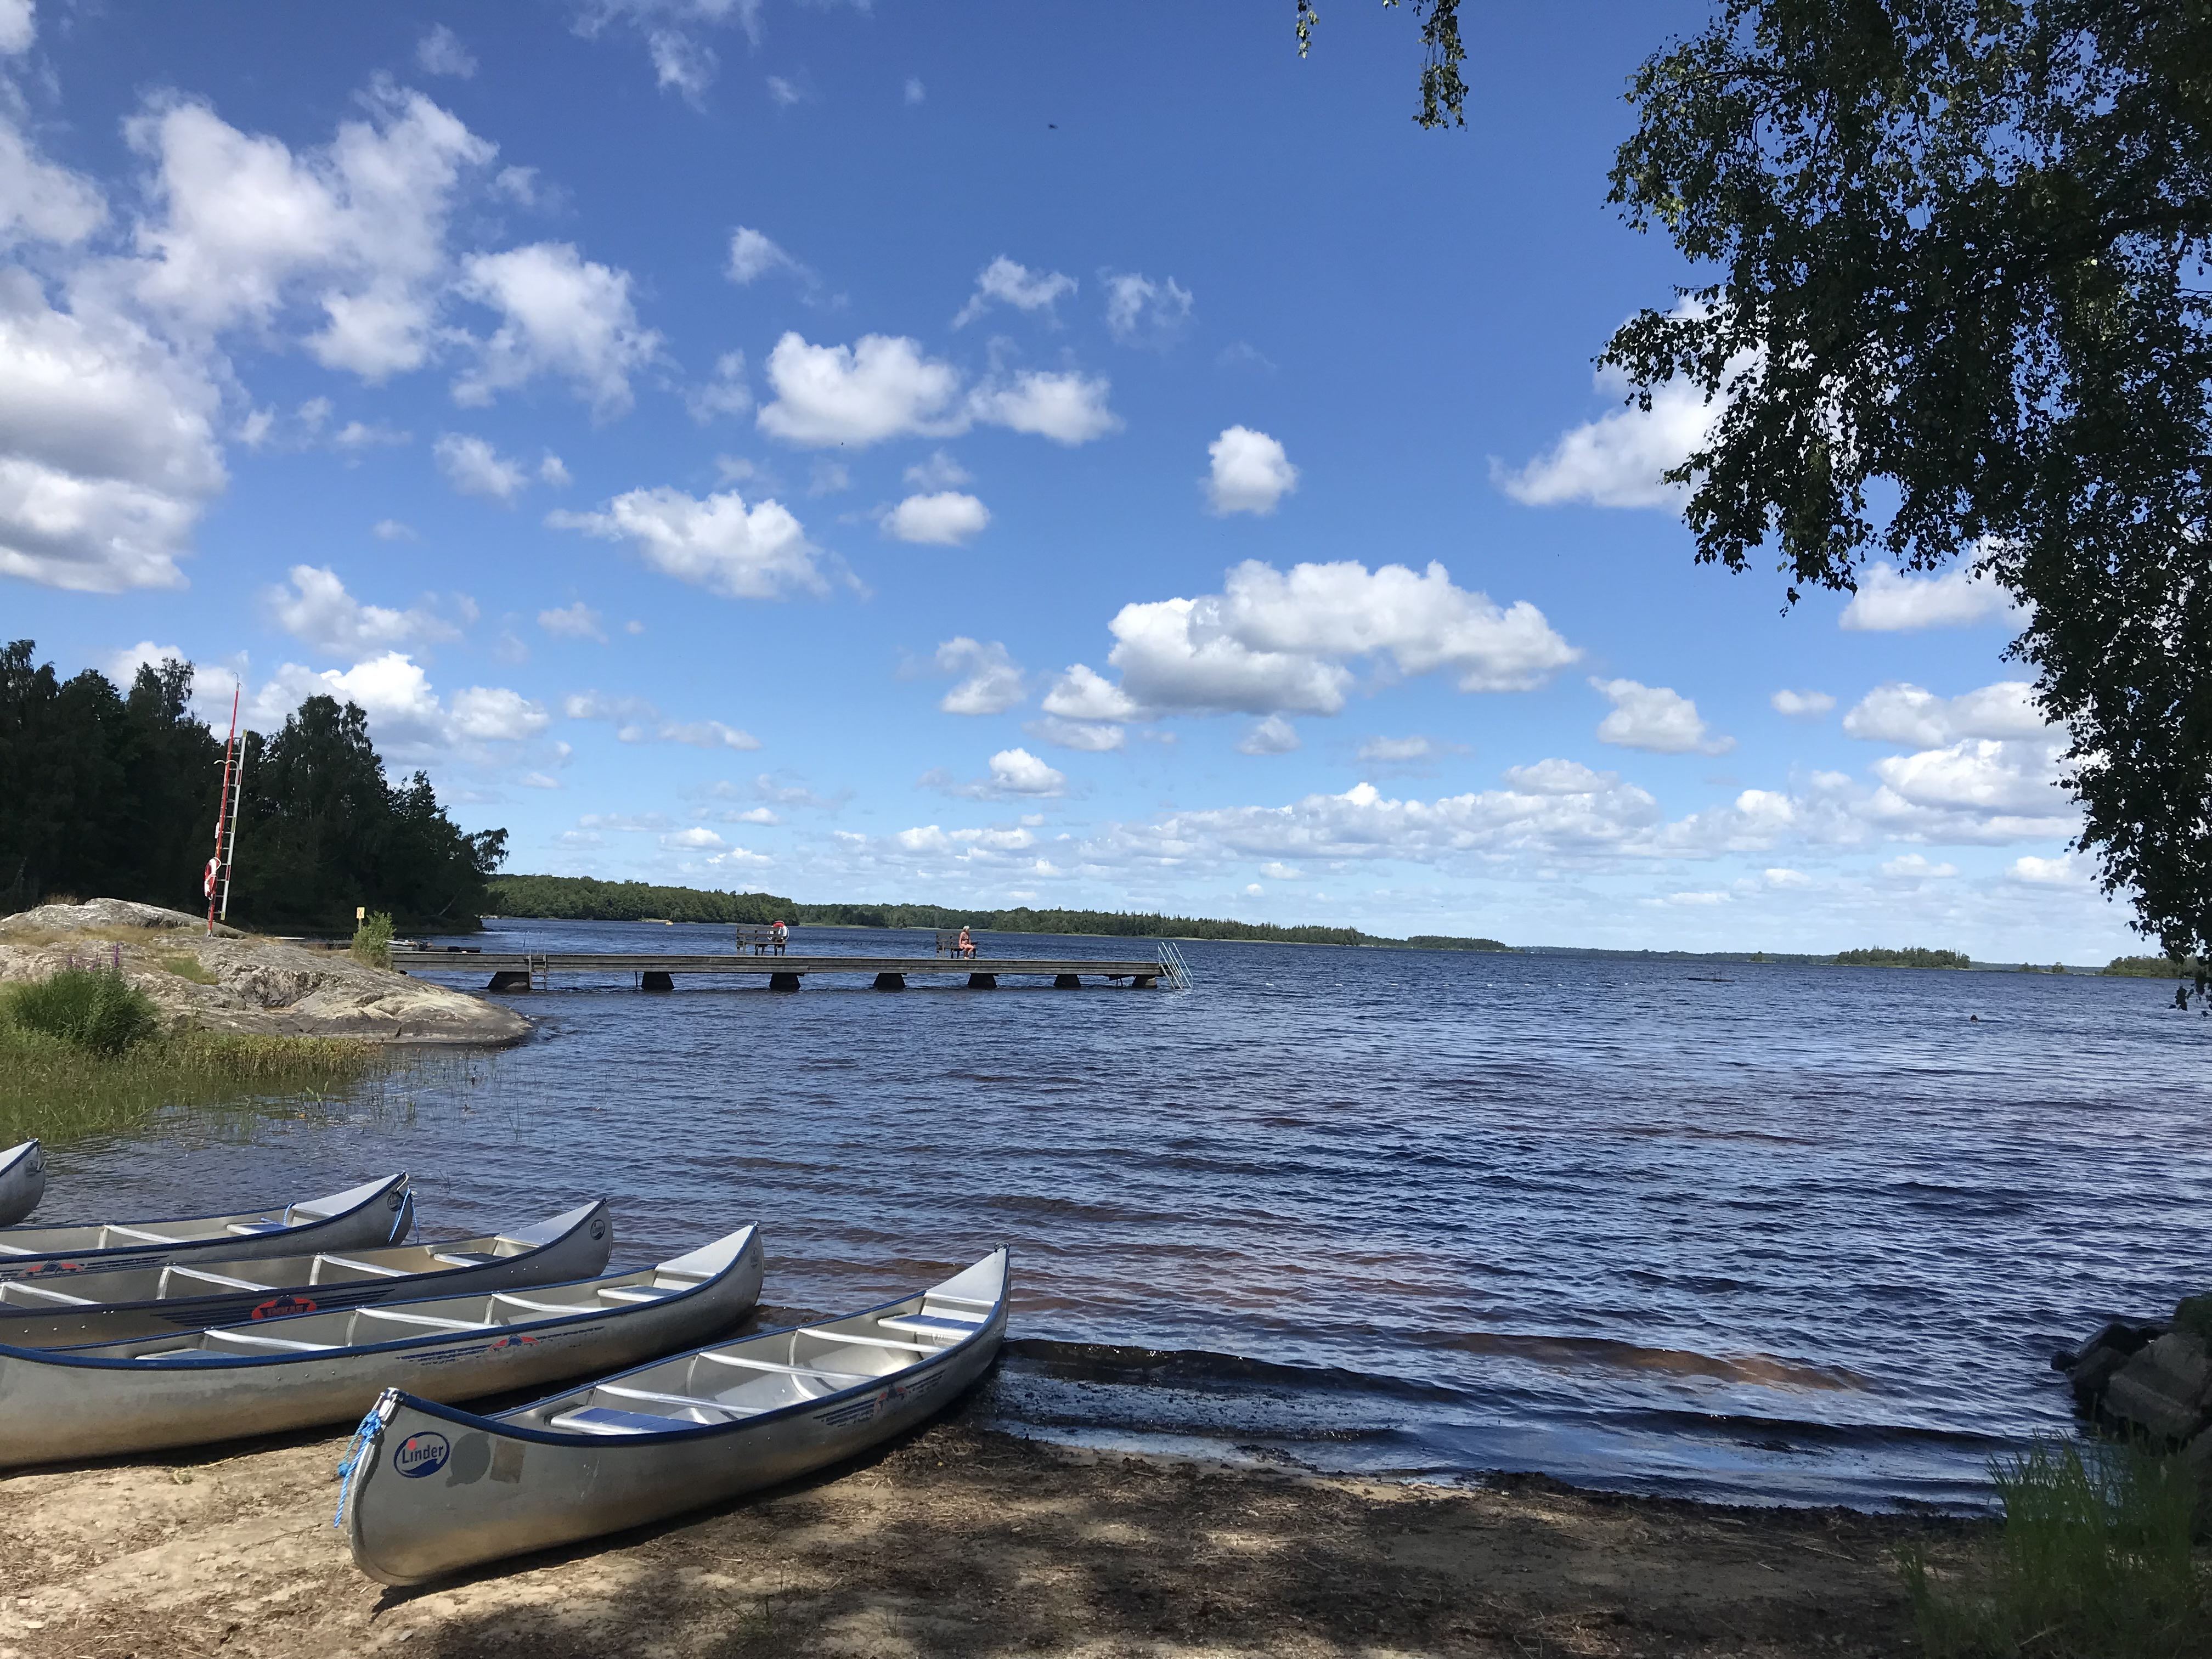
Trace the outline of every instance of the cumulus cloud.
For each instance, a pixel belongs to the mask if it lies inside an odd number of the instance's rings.
[[[1077,280],[1060,273],[1030,270],[1001,253],[978,275],[975,289],[951,323],[956,330],[983,315],[994,304],[1008,306],[1028,313],[1043,313],[1050,319],[1058,299],[1077,291]]]
[[[1254,756],[1270,756],[1292,752],[1303,746],[1294,725],[1279,714],[1271,714],[1256,722],[1237,744],[1239,752]]]
[[[974,495],[951,491],[908,496],[884,514],[881,521],[885,533],[908,543],[952,545],[964,544],[988,526],[991,515],[983,503]]]
[[[1340,710],[1354,678],[1348,660],[1379,657],[1401,676],[1449,672],[1466,691],[1529,690],[1577,656],[1527,601],[1502,608],[1483,593],[1456,587],[1440,562],[1420,573],[1394,564],[1370,571],[1356,562],[1298,565],[1286,574],[1253,560],[1230,570],[1221,594],[1126,605],[1108,626],[1117,641],[1107,659],[1122,672],[1118,686],[1082,663],[1072,666],[1045,699],[1045,713],[1070,720],[1122,720],[1168,711],[1332,714]]]
[[[1404,738],[1372,737],[1362,741],[1354,757],[1362,764],[1405,765],[1432,758],[1437,752],[1437,745],[1425,736],[1415,735]]]
[[[1908,853],[1885,861],[1879,866],[1882,874],[1893,879],[1914,881],[1946,878],[1956,876],[1959,872],[1955,864],[1933,862],[1919,853]]]
[[[902,476],[907,483],[926,492],[952,489],[973,482],[973,476],[946,451],[939,448],[921,461],[906,468]]]
[[[1902,574],[1887,566],[1875,565],[1865,572],[1856,592],[1839,618],[1839,627],[1854,631],[1915,631],[1934,628],[1966,626],[1986,622],[2014,620],[2017,613],[2011,596],[1999,585],[1969,567],[1956,567],[1936,577]]]
[[[565,379],[600,420],[626,412],[634,402],[629,377],[661,358],[663,337],[638,321],[629,272],[584,259],[570,243],[538,243],[493,254],[472,254],[465,262],[456,291],[499,314],[501,322],[489,337],[471,342],[477,362],[453,382],[454,400],[468,407],[489,404],[500,392],[514,389],[541,375]]]
[[[793,514],[772,499],[749,507],[737,491],[712,494],[702,500],[667,486],[633,490],[616,497],[599,513],[554,512],[545,520],[552,527],[576,530],[602,539],[629,544],[653,568],[726,598],[777,599],[794,591],[825,592],[828,585],[817,562],[817,552]]]
[[[1014,748],[996,752],[990,758],[986,778],[961,783],[942,770],[929,772],[920,781],[926,787],[940,789],[948,793],[975,799],[1047,798],[1064,794],[1067,784],[1065,775],[1024,749]]]
[[[817,280],[813,271],[760,230],[740,226],[732,232],[725,271],[728,280],[739,286],[749,286],[766,276],[779,272],[787,273],[809,286]]]
[[[381,541],[418,541],[420,537],[412,527],[397,520],[386,519],[379,521],[373,526],[372,534]]]
[[[0,57],[16,55],[27,52],[33,43],[36,33],[34,0],[0,0]]]
[[[1178,337],[1187,327],[1193,313],[1194,296],[1170,276],[1158,283],[1139,273],[1102,272],[1106,295],[1105,319],[1112,337],[1121,344],[1164,346]]]
[[[1796,690],[1784,689],[1776,691],[1770,699],[1771,705],[1778,713],[1792,719],[1820,719],[1834,708],[1837,700],[1832,694],[1815,690]]]
[[[254,698],[257,729],[269,729],[308,696],[327,695],[362,707],[379,747],[397,760],[449,759],[455,756],[496,756],[500,746],[519,744],[543,732],[551,718],[543,705],[507,688],[472,686],[454,693],[449,702],[441,702],[424,670],[404,653],[388,651],[346,670],[316,672],[295,664],[284,664]]]
[[[761,743],[748,732],[717,720],[682,721],[666,719],[651,702],[637,697],[608,696],[592,690],[564,697],[562,712],[569,720],[611,722],[619,742],[634,744],[670,742],[705,749],[746,751],[760,749]]]
[[[1842,727],[1848,735],[1862,739],[1931,748],[1964,738],[2004,739],[2049,738],[2056,735],[2044,720],[2029,682],[2002,681],[1948,700],[1909,682],[1887,682],[1872,690],[1845,714]]]
[[[2046,887],[2087,885],[2087,873],[2071,854],[2062,854],[2052,859],[2026,855],[2017,858],[2008,869],[2007,874],[2012,880],[2034,886]]]
[[[606,640],[602,616],[580,599],[568,606],[541,611],[537,618],[539,625],[547,632],[559,637],[591,640],[604,643]]]
[[[83,242],[106,221],[108,208],[100,190],[89,178],[44,159],[4,113],[0,113],[0,249],[21,240],[72,247]]]
[[[996,425],[1074,446],[1117,430],[1121,423],[1109,406],[1109,382],[1076,372],[1031,371],[988,380],[970,389],[952,364],[927,357],[916,340],[868,334],[852,345],[812,345],[796,331],[787,331],[769,354],[765,372],[775,398],[759,410],[757,423],[768,434],[800,446],[864,447],[899,436],[954,436],[978,423]]]
[[[501,456],[489,441],[474,434],[441,434],[432,447],[434,459],[450,484],[458,492],[511,505],[528,483],[529,473],[524,462]]]
[[[1680,487],[1663,482],[1662,474],[1680,464],[1703,444],[1719,411],[1697,389],[1678,380],[1655,388],[1650,410],[1623,409],[1570,429],[1550,451],[1515,471],[1492,461],[1492,481],[1515,500],[1534,507],[1577,502],[1609,507],[1676,507],[1684,497]],[[1625,396],[1628,384],[1617,370],[1607,369],[1599,377],[1600,388]]]
[[[425,605],[405,611],[362,604],[348,592],[342,580],[331,569],[301,564],[290,568],[289,586],[274,586],[264,591],[263,601],[272,622],[295,638],[331,655],[357,657],[412,641],[432,642],[458,639],[460,630]]]
[[[1612,711],[1600,722],[1596,735],[1601,742],[1658,753],[1674,754],[1693,752],[1713,755],[1728,752],[1736,745],[1734,738],[1714,736],[1698,714],[1694,702],[1666,687],[1649,687],[1625,678],[1609,680],[1592,678],[1589,684],[1613,703]]]
[[[1243,511],[1258,515],[1272,514],[1283,496],[1297,489],[1299,471],[1289,462],[1283,445],[1270,435],[1240,425],[1226,428],[1208,448],[1212,465],[1207,484],[1210,509],[1219,516]]]
[[[416,54],[416,65],[426,74],[467,79],[474,76],[478,66],[477,59],[449,27],[441,24],[434,26],[418,41]]]
[[[1082,752],[1099,753],[1121,750],[1126,745],[1126,728],[1116,723],[1073,720],[1048,715],[1024,727],[1031,735],[1053,745]]]
[[[939,646],[934,662],[939,672],[957,677],[957,682],[945,694],[938,705],[944,713],[964,715],[990,715],[1000,714],[1021,702],[1027,694],[1024,675],[1003,643],[994,641],[988,644],[967,636],[957,636]]]
[[[751,409],[754,398],[746,379],[746,361],[743,351],[734,350],[722,354],[717,360],[714,373],[708,381],[684,392],[685,406],[694,420],[703,425],[721,416],[741,416]]]

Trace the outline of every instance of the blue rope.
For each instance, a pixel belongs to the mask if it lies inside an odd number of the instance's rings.
[[[344,1457],[338,1467],[337,1477],[342,1483],[340,1497],[332,1524],[334,1528],[342,1528],[355,1474],[369,1441],[380,1426],[380,1410],[373,1407],[364,1417],[356,1431]]]

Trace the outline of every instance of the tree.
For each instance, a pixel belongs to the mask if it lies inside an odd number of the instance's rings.
[[[1869,561],[1927,571],[1961,560],[2012,592],[2027,618],[2009,653],[2031,665],[2044,714],[2070,733],[2066,775],[2106,891],[2132,894],[2137,927],[2176,957],[2212,951],[2212,692],[2201,669],[2212,648],[2212,5],[2206,0],[1722,0],[1707,27],[1646,60],[1629,88],[1639,125],[1617,153],[1610,198],[1638,229],[1659,229],[1717,278],[1626,324],[1598,360],[1625,371],[1646,409],[1654,387],[1680,375],[1719,407],[1705,443],[1669,477],[1686,486],[1698,558],[1741,573],[1760,557],[1778,558],[1790,604],[1811,586],[1850,592]],[[1459,112],[1449,92],[1431,106],[1440,41],[1457,50],[1457,0],[1429,0],[1421,120]]]

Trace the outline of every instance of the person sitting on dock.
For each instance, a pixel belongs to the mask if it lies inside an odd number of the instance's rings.
[[[771,933],[774,955],[781,956],[786,954],[789,931],[786,923],[780,919],[772,923]]]
[[[958,957],[971,958],[976,955],[976,948],[969,927],[963,923],[959,931],[955,947],[956,953]]]

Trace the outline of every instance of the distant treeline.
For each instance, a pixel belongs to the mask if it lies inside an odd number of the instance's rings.
[[[1838,952],[1832,960],[1838,965],[1857,965],[1931,969],[1968,969],[1972,965],[1969,957],[1960,951],[1920,947],[1891,948],[1872,947]]]
[[[2185,959],[2159,956],[2117,957],[2102,971],[2106,975],[2160,978],[2182,978],[2193,977],[2203,972],[2205,965],[2201,959],[2192,957]]]
[[[490,912],[503,915],[577,921],[663,920],[680,922],[763,924],[780,920],[797,925],[899,928],[972,928],[1005,933],[1088,934],[1116,937],[1194,939],[1503,952],[1511,948],[1494,939],[1431,935],[1403,939],[1372,935],[1353,928],[1313,926],[1289,927],[1140,913],[1021,908],[997,910],[915,904],[805,903],[769,894],[722,891],[581,878],[520,874],[495,877],[488,885]]]

